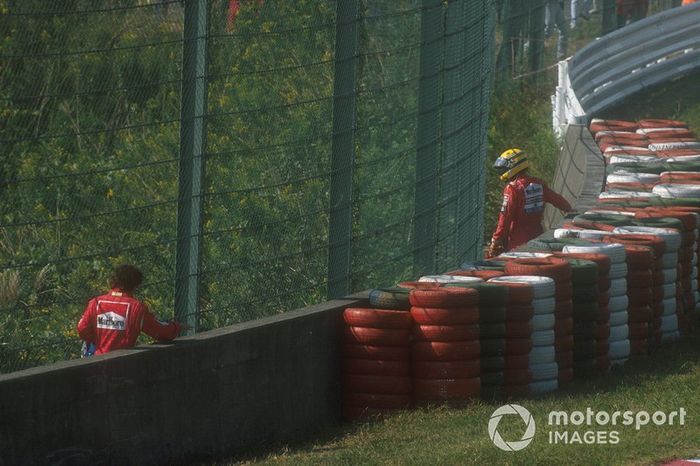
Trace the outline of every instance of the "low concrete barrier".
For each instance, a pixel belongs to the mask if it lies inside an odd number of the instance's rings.
[[[0,376],[0,465],[59,464],[165,464],[232,454],[266,444],[308,437],[340,422],[340,390],[338,346],[338,332],[342,310],[349,306],[367,305],[366,292],[343,299],[331,301],[299,310],[178,339],[173,344],[145,346],[82,360],[68,361]]]

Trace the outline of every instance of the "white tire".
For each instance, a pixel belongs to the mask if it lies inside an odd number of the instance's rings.
[[[691,291],[694,293],[698,291],[699,288],[700,290],[700,285],[698,284],[697,279],[691,278]]]
[[[662,333],[661,339],[663,343],[668,342],[672,342],[678,340],[680,337],[680,332],[676,330],[677,331]]]
[[[550,257],[553,255],[549,253],[536,252],[518,251],[511,251],[499,255],[498,257],[507,258],[537,258]]]
[[[612,359],[621,359],[628,358],[630,354],[630,344],[629,340],[623,340],[619,341],[610,342],[609,351],[609,357]]]
[[[533,332],[537,331],[550,330],[554,328],[555,322],[555,316],[552,312],[552,314],[544,314],[534,315],[531,320]]]
[[[676,314],[666,316],[662,316],[661,329],[662,333],[666,333],[678,331],[678,320]]]
[[[600,193],[598,197],[599,199],[624,198],[631,198],[650,199],[659,198],[659,196],[650,192],[642,191],[621,191],[612,189],[612,190],[604,191]]]
[[[534,347],[543,346],[550,346],[555,344],[555,330],[542,330],[540,331],[534,331],[531,336],[532,343]]]
[[[587,245],[565,245],[562,251],[566,253],[599,253],[606,254],[610,259],[612,263],[626,262],[626,255],[624,246],[616,243],[601,243],[603,244]]]
[[[540,394],[552,392],[558,390],[558,379],[551,379],[553,380],[548,380],[533,382],[528,385],[529,390],[531,394]]]
[[[542,364],[551,363],[555,362],[556,357],[556,353],[555,348],[552,344],[548,346],[534,346],[529,353],[529,365],[531,368],[538,365]]]
[[[628,313],[625,309],[625,311],[618,311],[610,313],[609,322],[610,327],[622,325],[628,325]]]
[[[622,366],[627,362],[628,358],[620,358],[616,359],[612,359],[610,360],[611,364],[611,366]]]
[[[700,153],[694,154],[675,157],[670,157],[665,159],[665,162],[673,168],[673,164],[679,163],[692,162],[696,162],[700,161]]]
[[[695,276],[691,275],[692,277],[693,278],[697,278],[698,271],[697,267],[698,263],[698,258],[696,253],[691,260],[691,265],[694,267],[692,273]]]
[[[618,279],[626,279],[628,271],[627,265],[624,261],[619,263],[611,263],[610,269],[609,276],[611,280]]]
[[[627,297],[627,278],[617,278],[619,279],[614,279],[610,281],[610,287],[608,293],[611,298],[621,296]]]
[[[679,141],[677,142],[649,143],[648,149],[652,151],[661,151],[677,149],[700,149],[700,142],[685,142]]]
[[[610,326],[610,334],[608,340],[611,342],[616,341],[627,340],[629,337],[629,328],[627,323],[622,325]]]
[[[534,364],[530,364],[529,368],[532,375],[532,381],[555,380],[558,378],[558,364],[555,362],[545,362],[547,363]]]
[[[661,131],[687,133],[688,129],[684,128],[664,127],[660,127],[658,128],[640,128],[635,131],[637,135],[638,134],[647,135],[654,132]]]
[[[578,238],[578,232],[581,230],[567,229],[563,228],[559,228],[554,230],[554,238],[556,239],[571,238]]]
[[[464,283],[479,283],[484,281],[480,278],[476,277],[463,276],[441,275],[426,275],[419,278],[418,282],[444,283],[453,283],[457,282]]]
[[[630,217],[634,217],[634,212],[628,212],[620,211],[608,208],[604,208],[596,207],[591,210],[584,212],[587,214],[595,213],[602,214],[625,215]]]
[[[531,275],[518,275],[516,276],[503,276],[490,279],[489,282],[496,283],[525,283],[531,285],[535,299],[553,297],[555,294],[555,284],[553,278]]]
[[[652,192],[663,198],[696,198],[700,197],[700,184],[659,184],[653,187]]]
[[[675,283],[678,277],[677,276],[677,269],[675,268],[670,268],[668,269],[664,269],[662,270],[664,278],[664,284],[666,284]]]
[[[662,315],[667,316],[676,314],[677,302],[676,298],[674,297],[670,297],[672,298],[667,298],[662,301],[663,305],[663,311]]]
[[[652,183],[656,183],[660,181],[660,175],[655,174],[651,173],[640,173],[617,171],[619,172],[614,172],[606,177],[606,183],[643,183],[647,184]]]
[[[649,150],[649,154],[653,152],[651,149],[637,146],[625,145],[612,145],[614,146],[609,146],[605,149],[604,153],[614,152],[621,151],[640,151]]]
[[[608,308],[611,313],[616,312],[626,311],[629,306],[629,297],[625,294],[620,295],[610,296],[609,295]]]
[[[678,264],[678,254],[677,252],[674,252],[670,253],[666,253],[662,255],[663,268],[666,269],[672,268],[676,268]]]
[[[676,295],[676,283],[675,282],[673,283],[664,284],[663,287],[663,291],[664,289],[663,297],[664,299],[673,298],[675,299]]]
[[[578,230],[578,237],[582,239],[586,239],[596,241],[601,239],[602,237],[610,235],[610,232],[606,231],[592,230],[584,229],[582,230]]]
[[[666,246],[666,253],[677,252],[681,244],[681,237],[677,230],[667,228],[663,228],[640,226],[626,226],[616,228],[612,231],[615,233],[639,233],[656,235],[664,239]]]
[[[544,314],[554,314],[556,307],[556,301],[554,297],[549,297],[547,298],[539,298],[533,299],[532,304],[534,311],[535,315]]]

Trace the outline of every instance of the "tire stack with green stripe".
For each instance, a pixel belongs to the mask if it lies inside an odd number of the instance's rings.
[[[530,339],[531,327],[529,322],[507,320],[508,286],[487,283],[471,284],[449,283],[446,287],[467,287],[476,289],[479,294],[479,320],[481,355],[481,374],[482,396],[486,398],[499,398],[505,395],[509,388],[503,386],[520,385],[526,385],[529,381],[529,375],[526,365],[520,368],[511,364],[506,365],[506,350],[509,339]]]
[[[594,262],[580,259],[568,259],[572,271],[573,301],[574,373],[576,377],[586,376],[597,372],[597,342],[598,328],[597,323],[599,311],[598,302],[599,298],[598,289],[598,267]],[[605,337],[607,340],[607,335],[600,335]]]

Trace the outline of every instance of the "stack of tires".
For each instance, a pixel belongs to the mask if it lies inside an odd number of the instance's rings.
[[[653,227],[633,225],[616,231],[638,233],[646,235],[653,235],[660,238],[664,241],[660,263],[662,267],[661,273],[656,276],[655,285],[661,284],[663,291],[662,308],[653,313],[656,318],[661,311],[660,319],[656,319],[654,326],[655,341],[660,333],[660,341],[672,341],[679,337],[677,310],[678,302],[677,296],[678,288],[678,253],[681,243],[681,236],[676,230]]]
[[[479,298],[481,362],[481,389],[482,397],[487,399],[502,398],[510,395],[525,394],[528,390],[522,390],[530,381],[526,358],[527,354],[522,354],[522,348],[528,346],[532,331],[530,319],[512,319],[519,316],[508,316],[509,288],[501,284],[488,282],[484,284],[470,285],[451,284],[447,286],[472,286],[479,294]],[[520,355],[512,354],[513,349],[520,350]],[[517,290],[514,298],[518,300]]]
[[[505,267],[506,273],[513,275],[537,275],[553,279],[555,286],[555,337],[556,361],[558,365],[558,376],[559,386],[565,385],[573,381],[573,305],[572,298],[573,288],[571,282],[571,267],[566,260],[553,257],[545,258],[515,259],[507,263]]]
[[[440,404],[445,403],[460,404],[478,397],[481,389],[480,374],[479,312],[478,303],[479,295],[475,289],[459,287],[436,287],[434,288],[415,288],[411,290],[409,297],[414,325],[413,330],[414,340],[411,347],[413,374],[413,385],[414,403],[419,404]]]
[[[649,235],[618,235],[606,239],[611,242],[624,245],[625,249],[628,272],[627,279],[627,293],[629,305],[628,310],[628,337],[630,341],[630,356],[646,354],[650,347],[650,338],[653,342],[655,298],[654,289],[655,284],[654,277],[655,256],[662,251],[663,244],[639,245],[645,241],[642,237]],[[655,251],[651,246],[657,247]]]
[[[508,319],[527,325],[531,328],[531,334],[529,338],[507,338],[507,352],[511,353],[507,360],[509,365],[518,364],[520,374],[524,364],[528,381],[523,384],[513,382],[504,392],[508,394],[514,394],[514,390],[520,390],[526,387],[526,392],[537,394],[552,391],[558,389],[558,366],[556,362],[555,333],[555,288],[554,281],[547,277],[524,275],[520,276],[505,276],[492,279],[489,283],[496,283],[510,287],[510,294],[515,300],[510,301],[508,307]],[[530,321],[525,320],[529,315]]]
[[[412,318],[408,311],[361,308],[346,308],[343,313],[344,324],[343,333],[343,359],[341,363],[343,379],[343,390],[342,401],[344,419],[351,420],[371,416],[387,414],[410,407],[412,387],[410,371],[410,349]]]
[[[578,245],[568,245],[563,248],[563,253],[594,253],[607,255],[610,259],[610,269],[608,273],[610,280],[610,287],[608,291],[608,307],[609,317],[608,323],[610,331],[608,356],[612,365],[620,365],[625,363],[629,357],[630,351],[629,337],[624,335],[628,332],[628,319],[627,312],[628,304],[626,275],[627,271],[625,249],[621,244],[600,243],[602,244]]]
[[[609,330],[607,323],[597,324],[599,320],[604,322],[604,317],[599,315],[598,268],[597,264],[591,261],[578,259],[568,259],[572,270],[573,300],[573,326],[574,346],[573,350],[574,362],[574,373],[576,377],[591,375],[598,371],[598,339],[607,341]]]

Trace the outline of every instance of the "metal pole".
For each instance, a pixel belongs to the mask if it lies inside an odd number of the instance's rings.
[[[180,151],[177,226],[177,244],[175,290],[175,316],[181,322],[189,324],[192,328],[188,333],[194,333],[198,326],[197,308],[199,299],[199,273],[202,225],[202,203],[206,125],[205,121],[207,92],[206,83],[206,66],[208,19],[208,0],[189,0],[185,2],[181,110]]]
[[[351,292],[352,227],[353,187],[353,167],[355,155],[354,142],[354,131],[356,116],[356,94],[359,33],[359,0],[337,1],[336,20],[334,97],[333,110],[333,134],[331,159],[328,264],[328,284],[327,295],[329,299],[345,296]]]
[[[439,176],[438,171],[440,153],[441,73],[443,54],[443,0],[423,0],[421,18],[420,80],[419,85],[416,160],[415,214],[414,225],[414,275],[434,273],[436,265],[436,231],[437,203]]]

